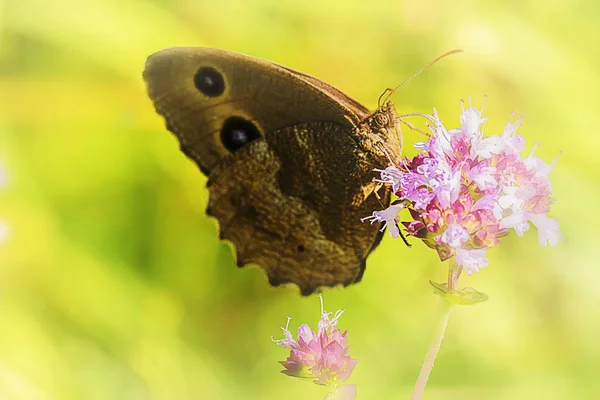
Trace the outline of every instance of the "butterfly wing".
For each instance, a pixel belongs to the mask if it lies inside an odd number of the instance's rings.
[[[157,52],[148,58],[144,73],[149,95],[153,100],[158,113],[165,117],[167,126],[180,140],[182,148],[200,167],[207,174],[217,161],[231,152],[223,144],[220,137],[224,122],[232,117],[238,117],[251,122],[262,137],[284,127],[304,122],[331,121],[349,130],[369,114],[368,110],[330,85],[308,76],[267,61],[233,52],[208,48],[173,48]],[[222,90],[208,89],[201,84],[212,81],[222,83]]]
[[[389,204],[389,193],[382,193],[381,200],[373,193],[372,168],[381,166],[357,143],[355,128],[369,114],[368,110],[336,89],[312,77],[260,59],[220,50],[200,48],[180,48],[161,51],[148,59],[144,73],[149,93],[159,114],[164,116],[169,130],[177,136],[183,150],[208,177],[209,201],[207,213],[218,219],[221,237],[235,244],[238,265],[257,264],[264,268],[272,285],[291,282],[299,286],[304,295],[321,286],[345,285],[361,280],[367,256],[381,239],[380,225],[361,224],[360,219]]]

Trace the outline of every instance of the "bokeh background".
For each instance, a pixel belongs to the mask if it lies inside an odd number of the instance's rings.
[[[598,250],[600,178],[598,115],[600,107],[599,3],[592,0],[567,0],[498,2],[409,0],[380,1],[110,0],[0,0],[0,237],[0,399],[318,399],[324,396],[323,388],[279,373],[286,352],[270,342],[291,315],[294,330],[300,323],[316,324],[319,316],[318,297],[300,298],[295,287],[271,289],[259,268],[236,269],[230,246],[218,241],[216,222],[204,215],[206,200],[205,179],[182,153],[147,99],[141,75],[146,56],[165,47],[192,45],[230,49],[272,60],[317,76],[372,108],[384,88],[400,83],[438,55],[458,47],[467,51],[442,61],[400,90],[394,99],[399,112],[431,112],[434,106],[448,125],[457,125],[461,99],[471,95],[476,106],[487,95],[488,134],[500,132],[513,110],[526,115],[519,131],[547,162],[563,152],[552,177],[556,200],[550,215],[560,220],[566,239],[555,248],[539,248],[533,229],[522,239],[512,235],[490,253],[490,267],[460,282],[489,294],[488,303],[455,309],[425,399],[600,399],[600,303]],[[324,291],[326,309],[346,308],[339,327],[349,330],[352,355],[360,360],[350,381],[358,385],[359,399],[408,398],[435,325],[437,301],[427,280],[444,281],[446,272],[434,253],[416,241],[411,249],[387,236],[371,257],[362,283],[349,288]],[[422,139],[416,133],[406,132],[406,144]]]

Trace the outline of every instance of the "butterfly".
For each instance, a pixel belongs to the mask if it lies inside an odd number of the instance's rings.
[[[272,62],[233,52],[209,48],[170,48],[158,52],[148,57],[143,75],[149,95],[158,113],[164,117],[167,129],[177,136],[182,152],[190,158],[208,178],[209,198],[206,213],[218,219],[220,238],[233,243],[238,266],[256,264],[263,268],[272,286],[291,282],[299,286],[302,295],[309,295],[322,286],[348,285],[360,281],[366,268],[366,259],[382,240],[382,223],[362,223],[361,219],[389,205],[391,192],[374,180],[374,171],[399,161],[402,150],[401,120],[387,96],[373,112],[332,86],[314,77]]]

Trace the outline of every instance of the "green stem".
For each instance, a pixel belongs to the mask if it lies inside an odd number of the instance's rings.
[[[441,300],[440,319],[437,328],[435,332],[428,351],[426,355],[412,393],[411,400],[420,400],[422,396],[430,374],[434,366],[435,361],[442,343],[449,319],[451,307],[451,303],[443,299]]]
[[[437,328],[432,339],[430,346],[426,355],[412,393],[411,400],[420,400],[422,396],[432,370],[443,340],[448,323],[452,304],[448,300],[442,299],[440,309],[440,317]],[[459,278],[463,268],[455,262],[454,257],[450,261],[447,286],[449,291],[455,289]]]

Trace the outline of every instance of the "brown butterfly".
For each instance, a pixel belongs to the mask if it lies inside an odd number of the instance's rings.
[[[221,238],[235,244],[238,267],[256,263],[265,270],[271,286],[291,282],[298,285],[304,296],[322,286],[347,285],[360,281],[366,266],[366,259],[379,243],[383,235],[381,223],[362,223],[360,219],[390,205],[390,192],[384,187],[378,193],[373,170],[398,161],[402,150],[400,120],[391,102],[385,101],[373,112],[328,84],[308,75],[268,61],[228,51],[206,48],[172,48],[155,53],[148,58],[143,76],[157,111],[165,118],[167,129],[175,134],[184,153],[195,162],[208,179],[209,200],[206,213],[218,219]]]

